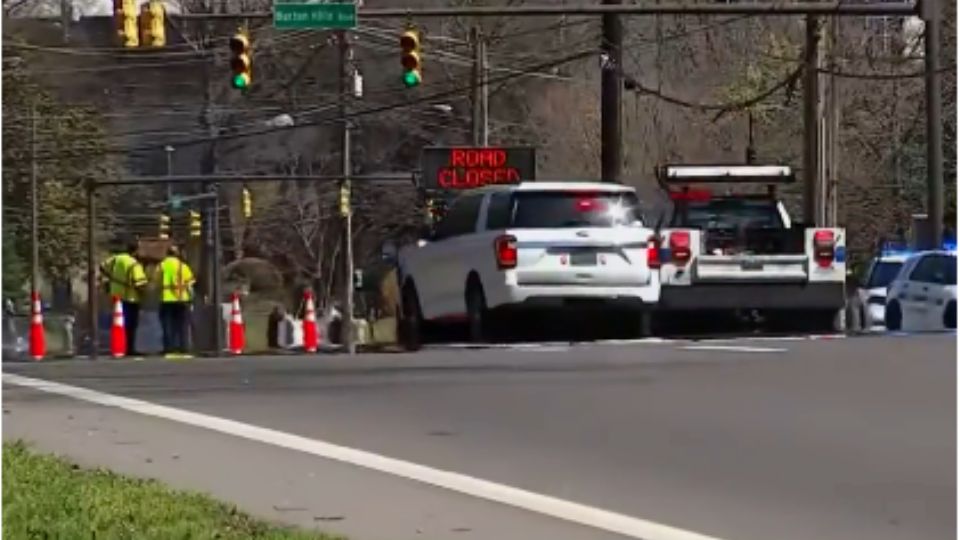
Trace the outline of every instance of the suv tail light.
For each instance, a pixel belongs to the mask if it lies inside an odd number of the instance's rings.
[[[511,269],[517,267],[517,255],[516,238],[511,235],[500,235],[494,241],[494,248],[498,269]]]
[[[653,235],[648,238],[647,257],[647,264],[650,269],[660,269],[662,262],[660,256],[660,237]]]
[[[821,268],[827,268],[832,265],[835,253],[835,241],[834,232],[830,230],[817,230],[814,234],[813,241],[814,259]]]
[[[671,233],[669,239],[670,250],[673,262],[681,266],[686,264],[691,259],[690,236],[689,231],[677,231]]]

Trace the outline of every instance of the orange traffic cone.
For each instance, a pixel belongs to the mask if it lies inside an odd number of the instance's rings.
[[[45,338],[42,313],[42,307],[40,297],[38,292],[34,291],[32,294],[31,311],[31,320],[29,341],[30,353],[33,360],[42,360],[46,353]]]
[[[113,313],[110,337],[110,348],[112,357],[117,358],[122,358],[126,355],[127,345],[123,308],[121,300],[119,296],[113,296]]]
[[[312,291],[308,289],[304,292],[305,302],[305,314],[303,324],[303,338],[304,348],[306,352],[315,353],[318,348],[318,330],[316,318],[314,300]]]
[[[235,292],[232,297],[231,319],[229,329],[229,349],[232,354],[238,355],[243,353],[245,342],[245,330],[242,318],[239,299],[239,295]]]

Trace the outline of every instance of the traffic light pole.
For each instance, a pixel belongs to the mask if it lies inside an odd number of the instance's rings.
[[[211,212],[213,219],[211,226],[213,250],[211,266],[213,270],[212,283],[212,294],[213,298],[215,327],[214,337],[215,351],[218,356],[224,351],[223,321],[221,305],[221,255],[220,206],[219,185],[214,183],[211,189],[213,207]]]
[[[349,63],[351,54],[348,34],[341,30],[338,34],[339,46],[339,101],[340,115],[342,119],[342,181],[341,190],[346,192],[348,198],[352,197],[351,180],[351,150],[350,121],[347,117],[348,109],[348,98],[347,94],[352,85],[348,82],[349,72]],[[353,324],[353,311],[354,298],[353,275],[352,216],[352,204],[349,204],[344,213],[344,245],[343,249],[344,257],[343,270],[344,274],[343,285],[343,311],[341,315],[342,327],[342,342],[350,355],[356,354]]]
[[[31,201],[31,295],[39,294],[39,231],[38,180],[37,141],[37,120],[38,110],[35,104],[31,112],[31,170],[30,179]],[[30,302],[34,301],[33,295]]]

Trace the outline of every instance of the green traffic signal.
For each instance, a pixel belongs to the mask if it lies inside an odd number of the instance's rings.
[[[403,76],[403,82],[405,86],[409,88],[418,86],[421,82],[421,77],[418,71],[406,71]]]
[[[249,77],[244,73],[234,75],[232,83],[233,87],[237,89],[244,89],[248,87],[249,83]]]

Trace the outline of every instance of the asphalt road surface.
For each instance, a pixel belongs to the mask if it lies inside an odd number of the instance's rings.
[[[162,479],[176,486],[210,492],[269,519],[346,534],[357,540],[423,538],[603,539],[628,537],[669,540],[703,537],[752,540],[953,539],[956,528],[956,335],[783,340],[663,341],[583,344],[540,344],[479,350],[445,345],[416,354],[208,359],[189,361],[79,361],[4,365],[4,438],[21,438],[89,464]],[[39,379],[70,386],[43,386]]]

